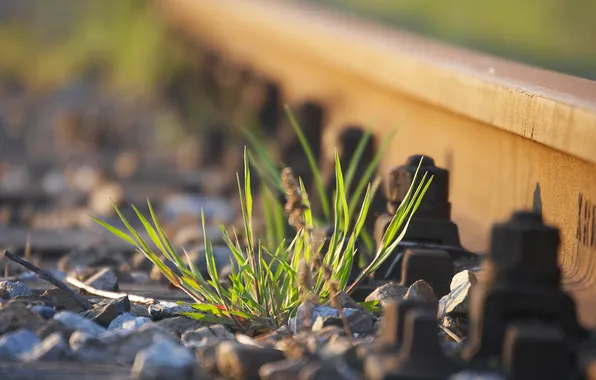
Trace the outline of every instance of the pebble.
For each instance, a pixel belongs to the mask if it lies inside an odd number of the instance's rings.
[[[138,352],[160,341],[169,340],[173,341],[175,337],[153,323],[147,323],[135,330],[115,330],[109,331],[100,336],[94,336],[76,331],[70,338],[70,345],[73,351],[74,356],[83,361],[107,361],[114,360],[120,363],[132,364]]]
[[[116,275],[115,271],[109,268],[104,268],[85,281],[86,284],[100,290],[109,291],[115,292],[119,290],[118,280],[118,276]]]
[[[121,298],[110,301],[104,305],[96,305],[94,309],[88,310],[81,314],[81,315],[98,324],[102,326],[107,328],[115,318],[119,315],[126,312],[130,312],[130,301],[127,295]]]
[[[25,362],[48,361],[57,361],[65,359],[69,351],[68,343],[61,333],[56,332],[46,337],[43,341],[39,343],[31,350],[21,355],[21,360]]]
[[[404,297],[405,300],[412,300],[426,302],[430,302],[436,305],[439,301],[435,294],[433,289],[426,281],[422,280],[418,280],[411,285],[408,289],[407,293]]]
[[[219,344],[216,349],[216,362],[219,373],[223,376],[238,380],[248,380],[258,378],[261,366],[268,363],[284,360],[285,356],[284,352],[273,348],[260,348],[231,341],[226,341]]]
[[[193,312],[195,311],[191,306],[187,305],[179,305],[174,302],[162,301],[158,303],[150,305],[148,309],[149,314],[153,320],[158,321],[167,318],[175,317],[178,314],[182,312]]]
[[[33,294],[31,290],[27,285],[22,282],[18,281],[14,282],[10,281],[0,281],[0,298],[11,299],[17,297],[25,297],[30,296]]]
[[[138,317],[133,320],[123,322],[122,325],[122,329],[127,330],[135,330],[142,326],[143,326],[148,323],[152,323],[150,319],[146,317]]]
[[[54,316],[54,320],[55,320],[61,323],[66,327],[74,328],[74,329],[82,331],[92,336],[99,336],[107,330],[98,324],[78,314],[68,311],[61,311]]]
[[[151,322],[150,318],[142,317],[137,317],[134,313],[126,312],[119,315],[109,324],[108,329],[109,331],[119,329],[134,330],[146,323]]]
[[[60,322],[52,318],[52,319],[47,320],[45,324],[36,330],[36,334],[42,339],[44,339],[50,335],[57,332],[60,333],[67,339],[76,331],[76,328],[66,326]]]
[[[438,317],[442,318],[446,315],[467,315],[468,311],[468,304],[469,292],[471,288],[477,281],[475,275],[470,270],[465,270],[456,274],[453,278],[450,285],[450,293],[440,299],[439,304]]]
[[[163,379],[168,378],[184,380],[186,379],[190,380],[194,378],[195,372],[195,361],[193,355],[185,348],[176,343],[168,340],[164,340],[156,343],[151,346],[140,351],[137,355],[134,362],[131,373],[132,377],[136,379]]]
[[[317,319],[319,317],[323,318],[328,317],[332,317],[339,318],[339,313],[337,309],[325,306],[320,305],[316,305],[311,308],[311,327],[313,326]],[[295,317],[289,318],[288,325],[291,331],[295,333],[299,331],[304,324],[304,320],[306,317],[306,307],[304,303],[299,306]],[[357,309],[345,308],[344,307],[343,312],[346,317],[350,317],[354,313],[358,311]]]
[[[8,305],[0,307],[0,335],[9,332],[23,328],[29,329],[35,331],[44,324],[44,320],[37,314],[22,304],[8,304]]]
[[[230,332],[222,325],[213,325],[209,326],[201,327],[197,329],[192,331],[188,331],[184,332],[181,336],[182,343],[188,347],[197,347],[206,345],[210,341],[234,340],[234,335]]]
[[[41,296],[49,300],[48,304],[52,306],[57,310],[65,310],[75,312],[79,312],[83,311],[82,306],[68,293],[61,289],[53,288],[45,291]]]
[[[365,300],[366,302],[375,301],[379,301],[379,306],[384,307],[390,302],[396,300],[402,300],[405,296],[407,294],[408,288],[394,283],[388,283],[374,290]]]
[[[179,316],[177,317],[169,318],[158,321],[156,324],[167,331],[179,337],[185,332],[190,330],[191,331],[199,328],[203,326],[203,324],[201,321],[184,316]]]
[[[35,305],[37,306],[32,306],[31,309],[33,311],[39,315],[46,320],[52,319],[56,313],[56,310],[50,307],[43,305]]]
[[[30,350],[41,341],[39,337],[31,331],[26,329],[21,329],[5,334],[0,338],[0,360],[6,361],[16,359],[22,354]]]

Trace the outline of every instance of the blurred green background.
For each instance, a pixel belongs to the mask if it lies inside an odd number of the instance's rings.
[[[431,38],[548,69],[596,80],[596,1],[592,0],[309,0],[314,3],[323,4],[338,10],[409,30]]]
[[[147,93],[162,89],[178,72],[187,72],[193,63],[193,55],[176,39],[167,34],[165,25],[147,0],[1,0],[0,7],[0,73],[16,76],[30,86],[50,86],[73,77],[93,66],[100,67],[108,85],[129,92]],[[596,0],[496,0],[492,1],[464,0],[307,0],[332,8],[410,30],[430,37],[546,68],[596,80]]]
[[[12,74],[30,86],[50,86],[78,75],[91,67],[99,68],[105,76],[107,84],[128,91],[142,92],[150,90],[188,64],[188,55],[184,53],[181,44],[167,36],[165,26],[147,0],[1,0],[0,8],[0,72]]]

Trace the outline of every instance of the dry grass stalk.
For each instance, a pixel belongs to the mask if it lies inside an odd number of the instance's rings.
[[[298,180],[295,177],[291,168],[287,167],[282,170],[281,179],[282,185],[286,193],[287,200],[284,209],[288,217],[289,224],[298,230],[305,228],[304,210],[308,207],[303,202],[303,197]]]
[[[344,329],[349,339],[352,340],[354,336],[349,326],[349,323],[343,312],[343,308],[338,301],[337,297],[339,290],[336,282],[331,280],[332,273],[331,269],[327,266],[322,266],[323,273],[323,277],[328,286],[329,292],[329,296],[330,302],[333,307],[338,310],[339,315],[342,320]]]

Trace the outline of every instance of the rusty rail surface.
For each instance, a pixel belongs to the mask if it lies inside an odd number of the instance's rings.
[[[561,263],[565,276],[565,285],[576,299],[582,323],[596,326],[596,258],[596,82],[534,68],[429,41],[409,34],[336,14],[297,2],[229,0],[154,0],[171,25],[215,49],[228,59],[263,74],[278,84],[287,103],[293,105],[308,101],[319,103],[325,110],[325,141],[330,140],[346,125],[369,125],[373,118],[376,141],[382,141],[394,125],[401,127],[379,168],[384,177],[393,166],[403,163],[408,156],[418,153],[432,156],[438,165],[450,170],[450,196],[453,220],[459,225],[463,245],[472,251],[486,252],[491,224],[505,219],[515,209],[541,209],[546,221],[560,227],[562,236]]]

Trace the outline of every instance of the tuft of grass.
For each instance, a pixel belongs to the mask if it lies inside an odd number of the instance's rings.
[[[381,159],[398,129],[394,128],[383,142],[372,160],[367,165],[363,175],[354,183],[356,171],[361,161],[364,151],[372,135],[372,125],[365,132],[359,142],[349,163],[345,177],[344,190],[348,203],[349,217],[357,217],[357,207],[362,204],[364,192],[372,179]],[[335,194],[328,194],[325,189],[322,173],[314,157],[313,150],[309,144],[300,125],[290,108],[286,105],[285,110],[291,125],[295,132],[307,158],[310,170],[313,174],[316,190],[320,201],[323,214],[322,219],[315,216],[313,220],[316,227],[321,227],[333,223],[330,207]],[[252,146],[256,150],[256,154],[249,154],[250,161],[260,175],[271,194],[284,190],[280,173],[282,168],[274,164],[274,160],[267,153],[264,141],[248,129],[244,128],[244,132]],[[374,249],[374,245],[370,230],[363,229],[359,234],[366,248],[371,253]],[[376,193],[380,184],[380,178],[376,177],[373,182],[371,199]],[[283,230],[283,220],[281,226],[277,226],[278,230]]]
[[[329,204],[333,219],[333,232],[327,245],[323,244],[316,245],[312,235],[315,225],[304,184],[299,178],[293,186],[300,198],[301,221],[291,241],[287,242],[280,230],[268,229],[267,243],[254,233],[252,220],[253,214],[253,196],[250,184],[251,174],[248,149],[244,149],[244,182],[237,173],[237,180],[245,234],[241,240],[235,230],[230,234],[224,226],[220,226],[223,239],[233,254],[232,267],[228,286],[223,286],[220,281],[212,244],[205,232],[205,216],[201,214],[208,276],[203,276],[184,250],[180,253],[173,247],[158,220],[149,200],[150,222],[137,208],[132,206],[151,241],[144,240],[124,217],[116,205],[114,207],[128,232],[120,230],[94,217],[95,221],[112,233],[132,245],[152,262],[172,284],[181,289],[195,301],[191,305],[194,311],[182,315],[211,322],[231,325],[246,333],[280,327],[293,315],[306,294],[316,302],[332,301],[333,293],[346,289],[349,294],[368,275],[378,268],[398,245],[432,180],[425,174],[415,190],[412,186],[393,218],[379,246],[374,258],[353,283],[348,287],[349,276],[357,249],[356,242],[361,233],[372,200],[373,184],[367,184],[361,207],[357,210],[351,210],[347,198],[346,181],[350,176],[349,171],[345,180],[337,151],[335,155],[335,189],[333,202]],[[270,224],[279,212],[275,201],[268,205]],[[312,266],[316,261],[323,270],[304,271],[304,262]],[[177,271],[170,269],[163,259],[173,264]],[[265,197],[271,197],[271,193],[264,191]],[[412,182],[416,183],[418,169]],[[308,278],[304,278],[304,273],[308,273]]]

